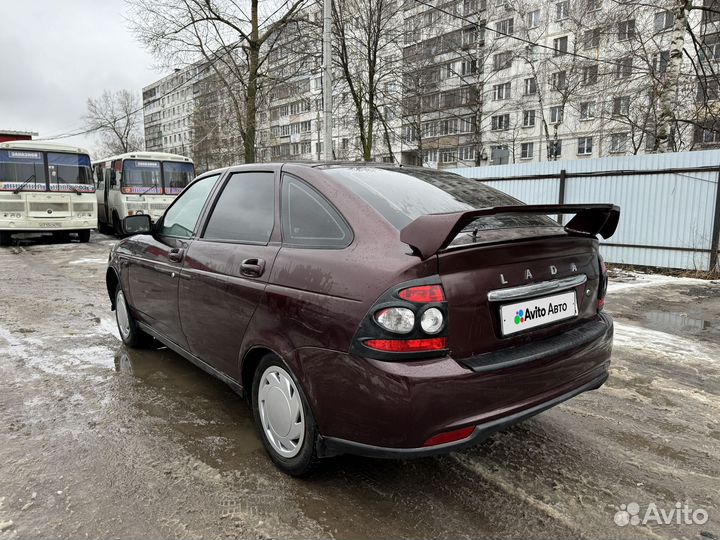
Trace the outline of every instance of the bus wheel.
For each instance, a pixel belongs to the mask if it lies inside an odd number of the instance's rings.
[[[91,231],[88,229],[83,229],[85,230],[80,230],[77,232],[78,238],[81,243],[85,243],[89,242],[90,238]]]
[[[119,216],[116,212],[113,212],[112,217],[112,226],[115,236],[122,238],[122,228]]]
[[[9,246],[11,243],[11,235],[12,233],[5,231],[0,231],[0,246]]]

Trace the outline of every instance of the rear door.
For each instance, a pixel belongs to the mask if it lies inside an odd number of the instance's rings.
[[[246,329],[260,300],[264,294],[270,272],[279,248],[279,232],[275,235],[278,180],[276,172],[272,166],[258,166],[256,170],[231,173],[226,179],[210,211],[201,235],[189,247],[182,272],[179,293],[179,306],[183,330],[191,353],[232,378],[238,379],[239,352]]]

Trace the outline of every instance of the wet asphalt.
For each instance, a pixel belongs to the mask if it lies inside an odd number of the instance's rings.
[[[246,404],[228,388],[168,350],[130,351],[120,342],[103,281],[111,237],[95,234],[89,244],[55,244],[40,240],[0,249],[0,538],[454,538],[720,538],[720,286],[720,282],[626,273],[614,274],[606,309],[616,317],[616,338],[611,377],[606,385],[496,435],[473,449],[443,457],[401,462],[343,456],[329,460],[310,479],[292,479],[277,471],[264,454]],[[678,504],[690,519],[678,519]]]

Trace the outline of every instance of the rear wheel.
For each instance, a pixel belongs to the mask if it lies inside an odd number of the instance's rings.
[[[11,233],[7,231],[0,231],[0,246],[9,246],[11,243]]]
[[[118,328],[122,341],[128,346],[134,348],[146,348],[152,344],[152,337],[147,334],[138,327],[131,314],[121,287],[118,285],[115,295],[115,304],[116,320]]]
[[[275,355],[269,354],[262,359],[255,373],[252,397],[254,419],[266,450],[275,464],[285,473],[294,476],[301,476],[307,474],[317,465],[318,459],[316,453],[317,429],[306,399],[298,384],[287,366]]]
[[[91,232],[89,229],[85,229],[77,232],[78,238],[81,243],[85,243],[89,242],[90,238]]]
[[[56,232],[52,233],[54,241],[60,243],[68,243],[70,240],[70,233],[67,231],[58,231],[60,232]]]

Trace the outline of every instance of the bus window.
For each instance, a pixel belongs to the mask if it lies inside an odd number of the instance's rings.
[[[133,160],[125,160],[123,165],[122,184],[121,192],[125,193],[160,193],[161,189],[161,166],[159,161]]]
[[[174,162],[167,161],[163,163],[163,169],[164,189],[166,194],[176,195],[182,191],[192,180],[194,176],[194,167],[192,163]]]
[[[90,159],[88,155],[78,154],[56,153],[48,152],[47,156],[50,179],[50,189],[53,191],[63,191],[77,189],[84,191],[92,190],[93,184]]]
[[[42,152],[22,150],[0,150],[0,190],[13,190],[22,187],[23,190],[46,191],[46,176],[43,156]]]

